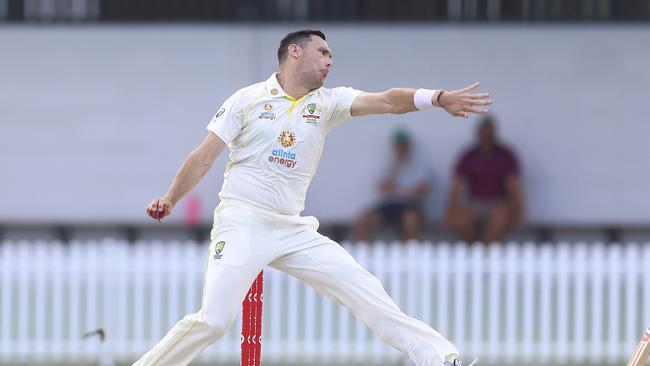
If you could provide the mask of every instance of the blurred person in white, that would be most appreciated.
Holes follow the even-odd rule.
[[[523,201],[521,191],[519,164],[514,153],[497,138],[496,129],[496,123],[492,116],[486,116],[477,127],[476,142],[462,154],[455,168],[454,176],[448,199],[445,220],[446,226],[454,231],[467,243],[478,241],[486,243],[501,242],[507,231],[521,225],[523,218]],[[484,229],[481,234],[478,230],[481,225]]]
[[[346,306],[387,343],[399,350],[418,366],[434,366],[458,364],[458,350],[445,338],[427,325],[404,314],[389,297],[378,280],[358,264],[351,255],[335,242],[317,232],[317,218],[300,216],[308,186],[317,168],[326,135],[335,127],[353,116],[387,113],[405,113],[439,106],[453,116],[468,117],[470,113],[485,113],[483,106],[490,104],[488,93],[472,94],[478,83],[455,91],[397,88],[377,93],[364,92],[347,87],[325,88],[323,84],[333,65],[332,52],[321,31],[303,30],[290,33],[283,38],[278,49],[279,71],[264,81],[241,89],[227,99],[207,126],[208,136],[186,159],[165,195],[153,199],[146,209],[148,215],[159,221],[170,214],[174,205],[200,181],[226,146],[230,153],[220,197],[221,201],[216,209],[205,273],[202,306],[198,312],[186,316],[176,324],[160,342],[138,360],[134,365],[187,365],[204,348],[224,335],[232,325],[241,307],[242,300],[259,272],[268,265],[296,277],[337,302]]]
[[[380,224],[384,224],[399,228],[402,240],[406,241],[418,239],[423,219],[423,201],[427,191],[428,183],[427,165],[415,154],[412,140],[406,131],[400,129],[394,133],[392,142],[393,157],[379,183],[380,202],[370,209],[361,214],[354,227],[354,239],[358,241],[369,241]]]

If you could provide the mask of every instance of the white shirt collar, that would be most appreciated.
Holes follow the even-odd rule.
[[[267,92],[272,98],[282,97],[286,97],[289,99],[294,100],[294,98],[288,95],[282,88],[277,79],[278,73],[274,73],[266,80],[265,85]],[[309,95],[319,89],[315,89],[306,94],[305,96]]]
[[[266,81],[265,83],[267,92],[270,96],[274,98],[277,97],[283,97],[288,96],[284,90],[282,88],[279,83],[277,79],[277,73],[273,73]]]

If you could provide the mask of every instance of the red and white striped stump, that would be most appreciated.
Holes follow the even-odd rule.
[[[241,344],[241,366],[261,366],[262,324],[263,294],[263,272],[260,272],[258,276],[252,285],[246,297],[243,302]]]

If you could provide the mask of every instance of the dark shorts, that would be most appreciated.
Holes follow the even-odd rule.
[[[490,200],[486,199],[473,199],[468,202],[467,208],[473,211],[476,216],[477,220],[487,220],[494,209],[508,204],[504,199],[494,199]]]
[[[375,212],[377,212],[385,221],[400,222],[402,215],[408,210],[414,209],[420,212],[421,208],[421,204],[417,202],[385,202],[387,203],[382,203],[375,207]]]

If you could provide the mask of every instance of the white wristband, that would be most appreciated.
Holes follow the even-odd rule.
[[[425,110],[432,109],[436,106],[438,106],[437,99],[441,91],[442,90],[418,89],[414,94],[413,100],[415,107],[419,110]]]

